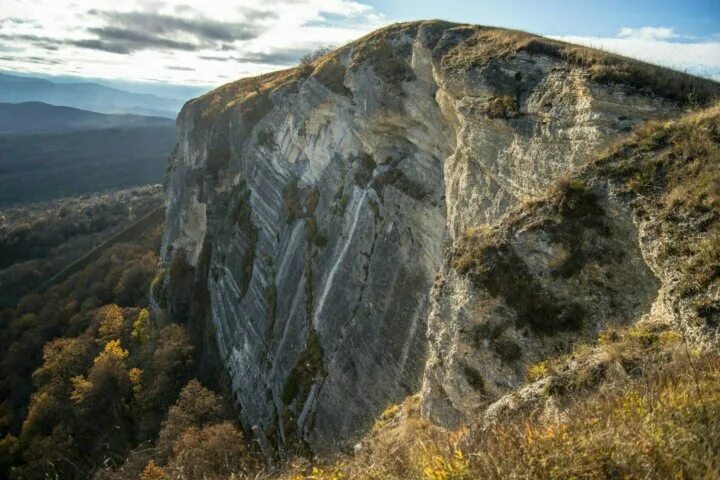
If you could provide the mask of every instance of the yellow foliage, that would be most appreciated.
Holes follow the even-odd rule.
[[[112,338],[117,338],[122,335],[123,327],[124,329],[124,319],[121,308],[115,304],[110,304],[102,307],[98,310],[97,317],[100,322],[99,333],[100,337],[105,339]]]
[[[344,474],[340,471],[343,467],[342,463],[334,466],[329,470],[326,470],[317,466],[312,468],[311,472],[308,474],[300,475],[296,475],[292,480],[341,480],[345,478]]]
[[[154,460],[150,460],[144,469],[139,478],[139,480],[164,480],[168,479],[168,476],[163,468],[157,465]]]
[[[423,448],[423,452],[418,460],[419,466],[423,474],[423,478],[427,480],[459,480],[471,478],[470,473],[469,463],[461,450],[456,448],[451,455],[444,455],[432,452],[428,448]]]
[[[543,378],[548,375],[549,371],[548,363],[547,361],[543,361],[538,363],[531,365],[528,369],[526,376],[528,382],[534,382]]]
[[[144,308],[140,310],[137,318],[133,324],[133,328],[131,334],[132,338],[139,343],[142,344],[148,341],[150,337],[149,314],[148,310]]]
[[[87,393],[92,389],[92,383],[83,376],[79,375],[71,378],[71,382],[73,387],[70,397],[73,402],[77,404],[83,402],[86,397]]]
[[[132,385],[133,391],[136,396],[142,392],[142,377],[143,371],[138,368],[133,368],[129,370],[129,379]]]
[[[106,360],[113,359],[122,360],[126,359],[129,353],[128,351],[122,348],[120,340],[111,340],[105,345],[104,350],[93,360],[96,364],[101,361]]]

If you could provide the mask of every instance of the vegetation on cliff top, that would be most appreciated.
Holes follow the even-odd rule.
[[[318,55],[308,57],[297,67],[231,82],[206,94],[191,103],[200,106],[202,122],[215,119],[239,104],[247,123],[253,124],[273,107],[269,97],[278,90],[296,89],[299,81],[309,77],[317,80],[339,95],[351,96],[352,92],[346,87],[343,80],[348,68],[356,69],[366,64],[372,65],[378,75],[391,85],[413,78],[408,62],[410,49],[390,45],[394,38],[403,34],[416,35],[422,25],[433,31],[434,44],[429,45],[438,64],[444,70],[466,70],[484,66],[495,60],[522,53],[547,56],[585,69],[591,80],[600,83],[615,83],[642,90],[685,104],[707,105],[720,95],[720,86],[717,82],[611,53],[505,28],[460,24],[432,20],[424,22],[397,23],[377,30],[336,50],[321,49]],[[506,99],[495,99],[491,114],[516,116],[515,106]]]

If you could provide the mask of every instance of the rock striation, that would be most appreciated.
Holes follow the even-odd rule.
[[[478,394],[495,398],[519,383],[524,364],[576,334],[593,335],[608,315],[626,322],[648,309],[657,292],[657,282],[638,251],[636,226],[626,214],[611,220],[570,216],[557,232],[539,234],[519,223],[508,234],[512,249],[496,248],[493,271],[475,274],[486,294],[452,269],[447,249],[471,240],[475,226],[497,221],[514,206],[539,194],[554,180],[587,161],[590,154],[645,120],[678,114],[681,100],[663,89],[657,75],[680,75],[602,53],[507,30],[432,21],[393,25],[296,68],[230,83],[186,104],[178,119],[178,143],[169,163],[161,273],[153,289],[154,305],[174,321],[187,322],[202,344],[214,349],[229,377],[242,422],[266,446],[281,452],[305,446],[318,453],[350,445],[386,406],[422,389],[426,412],[445,423],[457,423],[476,409]],[[618,257],[600,270],[607,280],[602,287],[592,287],[589,270],[571,289],[549,286],[532,293],[539,281],[563,278],[568,252]],[[617,304],[596,303],[597,288],[618,289]],[[578,223],[602,233],[597,244],[591,236],[572,237]],[[603,211],[623,208],[600,196]],[[530,305],[516,308],[517,298],[530,293]],[[538,320],[530,306],[545,308]],[[492,311],[498,320],[480,321]],[[690,89],[696,80],[682,77]]]

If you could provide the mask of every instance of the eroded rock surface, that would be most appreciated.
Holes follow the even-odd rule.
[[[552,180],[586,161],[590,153],[645,119],[671,115],[680,110],[671,100],[619,84],[594,82],[590,70],[555,53],[528,48],[489,55],[499,48],[480,33],[494,30],[432,21],[389,26],[319,59],[314,64],[229,84],[187,104],[178,118],[179,139],[166,184],[167,218],[162,254],[165,272],[162,298],[171,318],[193,324],[218,346],[220,360],[229,373],[243,423],[265,444],[281,451],[300,444],[319,452],[349,445],[386,406],[420,390],[430,344],[434,382],[426,382],[428,408],[449,423],[472,411],[474,402],[449,401],[465,389],[486,386],[490,396],[515,383],[521,369],[496,360],[497,346],[483,345],[468,354],[466,376],[449,379],[454,373],[437,362],[459,363],[457,352],[466,350],[480,319],[491,306],[504,323],[503,301],[477,299],[468,278],[455,278],[445,269],[439,285],[432,286],[443,263],[443,248],[458,240],[468,227],[496,220],[519,202],[542,191]],[[609,277],[619,275],[636,286],[619,293],[617,306],[596,302],[591,260],[577,267],[583,272],[575,290],[564,290],[554,310],[548,306],[547,325],[505,328],[498,334],[514,344],[499,354],[531,359],[577,331],[592,335],[609,311],[625,320],[648,308],[657,290],[652,275],[638,254],[633,223],[621,214],[616,221],[598,224],[600,244],[592,239],[519,230],[507,252],[499,253],[499,263],[510,271],[520,257],[528,265],[520,276],[531,284],[556,279],[552,264],[563,267],[562,252],[575,247],[591,257],[596,250],[616,254],[617,260],[597,270],[607,278],[598,289],[618,287]],[[560,332],[545,339],[524,333],[526,328]],[[599,200],[604,210],[619,208],[608,198]],[[620,262],[630,262],[638,268],[628,273]],[[555,328],[557,317],[569,324]]]

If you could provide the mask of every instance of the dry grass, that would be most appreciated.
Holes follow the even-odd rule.
[[[514,30],[431,21],[427,24],[459,38],[457,42],[442,52],[438,59],[442,67],[448,69],[468,69],[521,52],[546,55],[586,68],[592,80],[603,83],[618,83],[649,91],[661,96],[692,105],[705,105],[720,95],[720,85],[716,82],[666,68],[594,49],[575,45]],[[345,68],[339,60],[340,56],[351,53],[350,70],[369,62],[381,78],[390,83],[398,83],[413,77],[412,72],[397,50],[388,43],[389,39],[403,35],[416,35],[421,22],[410,22],[391,25],[367,35],[337,50],[326,52],[297,67],[239,80],[225,85],[204,95],[193,102],[200,106],[201,121],[210,124],[239,104],[247,122],[253,124],[272,107],[269,94],[284,89],[296,89],[300,80],[312,76],[339,95],[350,95],[349,90],[344,85]],[[503,101],[497,105],[503,115],[515,115],[512,106]]]
[[[701,294],[713,284],[720,281],[720,104],[707,109],[687,115],[676,121],[668,122],[651,122],[638,129],[629,140],[618,145],[595,163],[602,175],[612,179],[646,216],[650,215],[663,220],[662,234],[664,246],[663,258],[669,268],[678,272],[678,291],[684,296]],[[707,309],[709,303],[704,300],[698,305],[698,309]]]
[[[591,79],[601,83],[618,83],[641,89],[646,89],[658,95],[684,103],[698,104],[707,104],[720,96],[720,86],[716,82],[662,67],[595,49],[575,45],[519,31],[499,28],[459,26],[454,28],[466,38],[455,45],[442,57],[441,63],[446,68],[467,69],[484,65],[494,60],[523,52],[548,56],[560,59],[575,65],[587,68]]]
[[[449,432],[430,423],[420,415],[419,396],[412,396],[400,405],[391,405],[378,420],[374,427],[362,441],[360,450],[352,457],[341,457],[325,463],[313,463],[306,461],[293,461],[286,471],[277,478],[285,480],[316,479],[320,480],[349,479],[367,480],[376,479],[399,480],[417,478],[443,479],[466,478],[468,471],[468,462],[457,446],[465,431]],[[445,476],[448,472],[453,476]]]
[[[201,110],[201,119],[209,125],[228,112],[236,105],[241,105],[244,117],[256,121],[261,114],[272,106],[269,97],[271,93],[282,88],[293,88],[303,73],[297,68],[291,68],[254,77],[246,78],[229,83],[206,94],[193,101],[199,105]]]
[[[509,424],[499,425],[467,445],[472,451],[472,467],[478,478],[716,478],[720,472],[720,431],[717,427],[720,417],[720,358],[715,353],[692,359],[692,366],[684,356],[638,379],[627,383],[619,382],[592,396],[578,399],[566,410],[567,422],[558,423],[517,419]],[[696,384],[696,373],[702,379]]]
[[[483,112],[491,118],[499,118],[503,119],[514,118],[520,116],[519,106],[516,98],[506,95],[502,96],[494,97],[489,100],[486,104]]]
[[[679,337],[666,331],[637,328],[607,333],[601,344],[585,352],[607,352],[616,347],[654,353],[645,357],[643,374],[634,376],[617,376],[605,379],[604,386],[593,395],[564,394],[566,421],[546,421],[525,412],[505,419],[487,431],[477,428],[450,432],[437,427],[420,415],[417,397],[411,397],[404,404],[389,408],[361,443],[362,448],[356,455],[339,458],[326,464],[295,462],[278,478],[289,479],[512,479],[584,478],[595,479],[622,478],[654,479],[683,478],[712,479],[720,475],[720,357],[717,352],[686,354]]]

